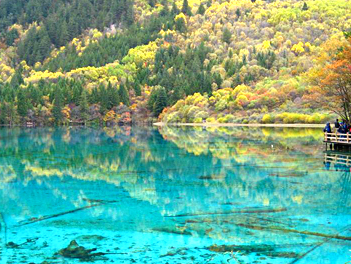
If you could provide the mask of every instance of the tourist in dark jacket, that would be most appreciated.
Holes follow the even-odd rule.
[[[348,127],[349,127],[346,121],[343,121],[342,130],[343,128],[343,133],[346,133],[344,134],[348,133],[349,129]]]
[[[341,126],[340,125],[339,121],[337,118],[334,125],[336,130],[337,129]]]
[[[340,126],[337,130],[338,133],[343,133],[341,134],[345,133],[344,129],[342,125],[340,125]]]
[[[330,123],[327,123],[323,131],[326,133],[331,133],[332,131],[331,132],[331,127]]]

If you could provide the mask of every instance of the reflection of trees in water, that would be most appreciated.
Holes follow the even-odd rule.
[[[345,166],[344,170],[340,173],[342,174],[339,180],[340,185],[341,189],[340,197],[340,201],[339,205],[345,208],[348,203],[349,205],[349,198],[351,191],[351,174],[350,172],[351,168]]]
[[[269,195],[270,195],[275,192],[275,187],[272,179],[268,178],[266,178],[258,182],[257,183],[256,188],[257,192],[262,193]]]
[[[271,148],[272,139],[265,141],[265,132],[259,129],[251,130],[242,130],[238,129],[231,131],[213,131],[172,129],[156,131],[151,128],[116,129],[61,128],[53,129],[16,130],[13,134],[10,130],[0,131],[0,138],[7,137],[7,142],[1,141],[0,162],[14,168],[14,172],[20,179],[36,180],[43,176],[68,177],[86,181],[102,181],[122,187],[130,193],[132,197],[153,203],[168,212],[188,209],[188,204],[181,202],[169,205],[165,201],[183,198],[194,203],[194,211],[198,207],[208,208],[208,203],[231,201],[241,197],[246,197],[248,201],[261,202],[263,198],[276,197],[276,203],[286,204],[291,203],[289,196],[296,187],[290,184],[288,180],[292,173],[301,170],[301,161],[306,162],[306,155],[302,151],[303,157],[285,155],[290,152],[284,148],[282,142],[289,142],[290,138],[279,136],[274,143],[274,153]],[[273,169],[272,165],[284,162],[286,166],[280,170]],[[295,132],[291,134],[296,139],[301,139],[303,134]],[[49,180],[45,180],[48,189],[55,188]],[[277,175],[281,173],[285,177],[282,181]],[[63,189],[62,196],[68,196]],[[270,137],[274,139],[274,134],[270,132]],[[304,191],[303,186],[297,192]],[[307,138],[312,137],[307,133]],[[254,166],[260,163],[260,167]]]
[[[203,129],[199,128],[175,127],[169,127],[165,126],[158,129],[165,139],[174,142],[180,148],[184,148],[190,153],[197,155],[211,153],[214,157],[227,158],[235,154],[239,154],[248,151],[258,153],[265,155],[270,150],[272,146],[283,154],[287,156],[291,155],[292,150],[300,151],[309,154],[314,154],[320,151],[322,147],[322,144],[315,145],[316,141],[322,140],[322,132],[318,129],[275,128],[242,128],[234,127],[228,128],[224,127]]]
[[[345,209],[349,201],[349,197],[351,192],[351,176],[350,157],[350,153],[339,151],[335,151],[329,150],[331,151],[325,151],[325,156],[323,164],[326,170],[330,173],[336,171],[339,177],[337,181],[339,190],[340,190],[338,194],[340,202],[338,204],[338,209]]]

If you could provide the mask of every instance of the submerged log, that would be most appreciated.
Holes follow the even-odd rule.
[[[289,251],[277,251],[276,252],[277,248],[282,248],[282,246],[276,246],[264,244],[261,244],[257,245],[213,245],[207,248],[210,251],[219,253],[238,252],[242,254],[247,254],[256,253],[271,257],[288,258],[295,258],[299,256],[297,253]],[[294,245],[290,245],[288,246],[292,246]]]
[[[24,242],[20,244],[17,244],[11,241],[6,244],[6,247],[9,248],[20,248],[22,246],[35,243],[39,238],[34,238],[32,239],[28,239]]]
[[[169,228],[165,227],[161,227],[159,228],[154,228],[151,230],[158,232],[168,233],[172,234],[187,235],[192,235],[191,232],[188,231],[184,229],[185,230],[179,229],[181,230],[177,229]]]
[[[37,218],[30,218],[29,220],[25,220],[21,222],[19,222],[21,223],[12,227],[18,227],[34,223],[54,218],[65,215],[74,213],[80,211],[95,207],[111,203],[113,203],[116,201],[112,201],[108,202],[101,202],[94,204],[82,207],[64,212],[51,215],[44,216]]]
[[[217,245],[215,244],[207,248],[209,250],[213,252],[223,253],[228,252],[235,252],[239,251],[247,253],[251,253],[255,252],[257,253],[261,252],[274,251],[275,249],[275,247],[271,245]]]
[[[244,208],[246,209],[241,209],[233,211],[217,212],[198,213],[188,214],[182,214],[171,216],[173,215],[167,215],[163,217],[173,217],[171,218],[180,217],[191,217],[196,216],[215,215],[220,215],[237,214],[241,214],[239,213],[245,214],[249,214],[268,213],[274,213],[287,211],[287,209],[286,208],[266,209],[248,208]]]
[[[267,226],[269,227],[253,225],[241,224],[236,224],[239,226],[244,227],[249,229],[265,231],[276,231],[286,233],[295,233],[299,234],[315,236],[327,238],[336,239],[342,240],[351,241],[351,237],[347,237],[343,236],[328,234],[321,233],[308,231],[301,231],[293,229],[289,229],[277,226]]]

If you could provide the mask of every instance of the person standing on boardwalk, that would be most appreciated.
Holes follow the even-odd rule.
[[[326,133],[331,133],[332,132],[331,129],[330,123],[327,123],[323,131]]]
[[[337,129],[341,126],[340,125],[339,121],[337,118],[334,125],[336,130]]]

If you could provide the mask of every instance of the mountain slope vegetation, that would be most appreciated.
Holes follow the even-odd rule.
[[[138,122],[157,118],[165,122],[219,122],[270,123],[274,122],[295,123],[321,123],[332,117],[328,108],[317,100],[321,95],[315,81],[316,69],[323,69],[347,43],[348,33],[351,29],[351,1],[335,0],[331,1],[311,0],[303,2],[295,0],[281,1],[215,1],[185,0],[181,1],[129,0],[62,0],[58,1],[46,0],[14,1],[7,0],[0,2],[0,70],[0,124],[22,124],[27,121],[43,124],[59,124],[96,122],[102,124]]]

